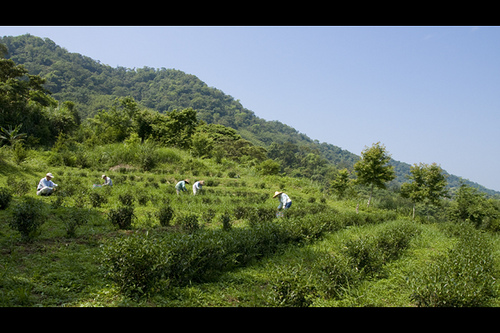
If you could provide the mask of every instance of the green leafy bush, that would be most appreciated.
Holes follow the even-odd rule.
[[[161,226],[169,226],[171,221],[174,217],[174,213],[173,209],[169,206],[163,206],[157,211],[156,215],[159,221]]]
[[[9,181],[9,187],[12,189],[13,193],[17,194],[18,196],[22,196],[29,192],[29,191],[31,187],[29,183],[26,180],[17,178],[18,177],[12,177]],[[33,189],[36,189],[36,185],[33,185]]]
[[[317,279],[319,280],[319,284],[325,292],[326,296],[333,298],[340,298],[348,292],[350,288],[358,285],[362,277],[360,273],[353,264],[350,258],[341,254],[328,254],[320,255],[315,266],[316,270],[315,270]]]
[[[127,193],[123,193],[119,194],[118,198],[121,204],[125,206],[132,206],[135,200],[134,196],[132,193],[126,192]]]
[[[77,228],[81,226],[86,223],[88,214],[88,211],[85,209],[71,209],[70,211],[69,209],[69,214],[67,216],[64,220],[66,231],[68,237],[75,237]]]
[[[39,229],[46,219],[43,208],[42,203],[36,199],[29,197],[24,197],[20,203],[13,207],[13,215],[9,225],[14,229],[20,232],[23,240],[29,241],[39,234]]]
[[[402,252],[409,247],[411,239],[421,233],[420,230],[416,224],[408,221],[398,221],[395,223],[391,224],[381,231],[377,236],[377,249],[382,252],[384,262],[398,259]]]
[[[381,272],[383,262],[383,258],[380,251],[379,252],[376,246],[376,242],[374,236],[368,236],[348,241],[345,246],[345,254],[352,259],[355,268],[365,275],[374,275]]]
[[[162,274],[162,260],[159,258],[164,258],[163,252],[159,243],[151,241],[150,239],[141,235],[132,235],[132,236],[113,239],[106,244],[102,249],[101,259],[107,273],[107,276],[113,280],[121,290],[129,294],[141,295],[150,292],[158,283]]]
[[[107,203],[107,201],[108,201],[106,196],[95,191],[89,193],[89,197],[92,207],[97,208],[101,207],[101,205]]]
[[[225,212],[220,216],[220,220],[222,225],[223,230],[227,230],[225,231],[231,230],[232,226],[231,220],[231,216],[229,213]]]
[[[134,207],[132,206],[128,207],[124,207],[122,206],[115,209],[111,209],[108,214],[108,218],[112,224],[117,226],[120,229],[130,229],[132,222],[133,217],[135,217],[134,212]]]
[[[200,229],[200,225],[198,220],[198,216],[196,214],[186,213],[185,214],[181,214],[176,217],[176,225],[180,226],[185,232],[190,233],[196,232],[196,231]]]
[[[419,233],[418,227],[413,223],[406,221],[397,221],[390,224],[376,234],[348,241],[345,247],[345,254],[352,259],[355,267],[364,274],[372,276],[383,272],[383,265],[390,261],[398,258],[405,249],[409,246],[411,239]]]
[[[7,188],[2,187],[1,189],[0,187],[0,210],[6,209],[11,201],[12,199],[12,195],[11,191]]]
[[[276,276],[271,283],[273,292],[270,294],[268,303],[272,306],[287,307],[307,307],[311,305],[314,297],[316,294],[316,290],[315,286],[305,282],[300,273],[298,272],[296,267],[286,267],[286,269],[277,269]]]
[[[472,307],[487,306],[489,301],[494,295],[495,287],[494,258],[491,245],[485,236],[476,230],[472,224],[460,223],[457,227],[456,231],[459,235],[458,243],[445,254],[440,256],[431,264],[429,269],[423,272],[416,272],[409,280],[413,292],[411,298],[419,306],[446,307]]]

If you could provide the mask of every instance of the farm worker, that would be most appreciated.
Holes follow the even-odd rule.
[[[274,198],[278,197],[280,203],[278,207],[278,209],[279,211],[282,207],[284,211],[285,210],[291,207],[292,201],[287,194],[284,193],[279,191],[276,191],[273,197]]]
[[[189,184],[189,180],[187,179],[180,181],[175,185],[175,190],[176,188],[177,195],[179,195],[180,191],[187,191],[185,184]]]
[[[105,183],[104,182],[103,186],[111,186],[113,185],[112,181],[108,176],[104,175],[102,175],[102,179],[104,179]]]
[[[47,173],[45,177],[41,179],[37,187],[37,195],[49,196],[53,193],[55,189],[58,185],[52,182],[53,177],[52,173]]]
[[[200,181],[198,181],[193,184],[193,194],[195,195],[201,191],[202,189],[203,184],[204,186],[204,181],[202,180]]]

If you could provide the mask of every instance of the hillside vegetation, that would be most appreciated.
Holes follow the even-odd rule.
[[[115,98],[120,84],[110,87],[109,101],[96,109],[94,103],[55,95],[78,91],[83,85],[62,80],[59,91],[41,73],[55,62],[48,56],[35,74],[6,55],[7,48],[0,44],[0,221],[0,306],[264,306],[268,307],[353,306],[498,306],[499,249],[500,202],[464,182],[449,192],[446,174],[438,165],[413,164],[401,187],[390,184],[398,177],[387,147],[375,142],[355,160],[332,163],[317,146],[307,144],[308,140],[261,143],[260,137],[244,137],[245,129],[208,121],[193,105],[158,111],[131,94]],[[61,57],[76,57],[47,40],[29,36],[8,39],[9,50],[18,42],[28,47],[24,57],[40,58],[26,41],[59,52]],[[51,196],[36,195],[37,183],[50,171],[58,188]],[[275,191],[285,191],[293,201],[282,217],[277,214],[278,200],[272,197]],[[189,178],[188,191],[177,194],[174,185]],[[191,185],[198,180],[205,180],[201,193],[193,195]],[[113,186],[101,186],[103,173],[112,179]],[[68,73],[63,67],[78,60],[70,59],[55,76],[62,77]],[[92,61],[80,56],[81,62],[101,69]],[[141,71],[123,71],[133,77]]]
[[[247,109],[237,100],[214,87],[210,87],[193,75],[187,74],[179,70],[162,68],[158,69],[148,67],[133,69],[121,67],[114,68],[77,53],[71,53],[48,38],[44,39],[27,34],[15,37],[0,37],[0,43],[4,44],[8,50],[6,57],[23,66],[33,75],[37,75],[45,79],[44,87],[51,92],[51,96],[59,102],[70,101],[74,104],[74,109],[82,120],[94,116],[99,110],[112,108],[117,98],[131,97],[143,108],[165,113],[175,110],[194,109],[198,119],[210,124],[220,124],[237,130],[238,134],[255,145],[277,151],[292,150],[294,155],[298,153],[302,155],[312,153],[320,156],[327,163],[335,165],[339,170],[345,168],[352,172],[354,164],[359,158],[359,154],[350,152],[328,143],[321,143],[287,125],[277,121],[267,121],[256,116],[252,111]],[[410,173],[410,165],[391,159],[391,164],[395,167],[396,177],[389,186],[398,188]],[[281,172],[293,172],[295,176],[302,175],[293,156],[280,156]],[[448,176],[448,187],[453,190],[459,188],[461,179],[453,174]],[[500,194],[468,180],[463,180],[467,185],[475,187],[491,196]],[[315,177],[319,180],[330,181],[321,177]],[[315,176],[306,172],[307,177]]]

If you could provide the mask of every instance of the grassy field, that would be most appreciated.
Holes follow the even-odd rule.
[[[337,201],[323,194],[319,185],[306,179],[258,175],[249,163],[192,158],[186,151],[164,148],[156,165],[149,171],[123,163],[128,157],[116,158],[117,145],[97,148],[88,154],[103,156],[102,166],[81,169],[64,166],[51,166],[50,152],[30,151],[22,162],[16,162],[11,152],[3,149],[0,161],[0,188],[8,188],[13,194],[8,207],[0,211],[0,306],[114,307],[121,306],[158,307],[280,307],[347,307],[370,306],[386,307],[443,306],[499,306],[497,283],[500,260],[500,242],[497,234],[481,232],[466,224],[420,220],[414,221],[393,211],[361,206],[356,214],[357,201]],[[48,172],[54,173],[59,192],[49,197],[36,197],[36,183]],[[40,227],[24,237],[13,225],[12,221],[34,211],[40,223]],[[191,189],[177,197],[174,187],[176,182],[185,178],[206,181],[202,195],[193,196]],[[271,198],[275,190],[284,190],[294,201],[285,218],[276,218],[277,199]],[[133,215],[130,226],[121,228],[114,221],[127,212],[127,206]],[[93,184],[101,182],[103,172],[110,176],[114,184],[113,188],[93,188]]]

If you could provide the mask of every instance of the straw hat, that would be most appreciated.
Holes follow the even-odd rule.
[[[278,196],[280,194],[284,192],[276,191],[273,197],[274,198]]]
[[[55,178],[54,177],[52,174],[52,172],[51,174],[50,172],[45,175],[51,178]]]
[[[186,184],[187,182],[189,185],[189,179],[186,179],[184,180]]]

